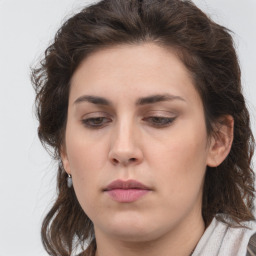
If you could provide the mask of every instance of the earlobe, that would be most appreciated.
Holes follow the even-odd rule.
[[[213,134],[211,138],[208,155],[207,164],[210,167],[216,167],[222,163],[228,155],[231,149],[232,144],[233,140],[234,122],[233,116],[229,115],[224,115],[226,116],[223,116],[215,123],[214,128]]]
[[[60,152],[62,163],[65,170],[68,174],[71,174],[69,161],[68,158],[65,147],[63,146],[62,145]]]

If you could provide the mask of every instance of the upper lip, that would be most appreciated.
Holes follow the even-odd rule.
[[[105,191],[107,191],[115,189],[140,189],[149,190],[149,187],[148,187],[140,182],[139,182],[135,180],[126,180],[126,181],[118,179],[110,183],[104,190]]]

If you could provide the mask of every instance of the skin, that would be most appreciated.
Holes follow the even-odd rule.
[[[189,72],[174,52],[151,43],[137,45],[125,45],[104,49],[92,54],[81,63],[72,77],[65,140],[62,152],[62,160],[66,172],[72,175],[74,189],[82,208],[94,224],[97,247],[97,256],[127,256],[137,255],[164,256],[169,255],[188,256],[195,247],[205,229],[201,213],[202,203],[202,190],[206,166],[218,166],[228,154],[232,140],[232,118],[226,117],[230,125],[218,127],[221,136],[208,136],[206,129],[203,105]],[[134,179],[148,186],[151,191],[132,203],[122,203],[114,201],[104,190],[108,184],[117,179],[125,180]],[[140,105],[136,104],[139,98],[155,95],[168,95],[175,96],[168,100]],[[92,103],[85,99],[85,95],[103,97],[109,101],[110,105]]]

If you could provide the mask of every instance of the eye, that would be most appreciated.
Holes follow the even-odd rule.
[[[82,122],[86,127],[91,128],[101,128],[107,124],[107,123],[111,122],[111,119],[104,117],[97,117],[93,118],[83,119]]]
[[[170,125],[176,118],[177,117],[165,117],[155,116],[151,116],[153,117],[148,117],[143,120],[145,120],[150,123],[150,125],[161,128],[162,127],[166,127]]]

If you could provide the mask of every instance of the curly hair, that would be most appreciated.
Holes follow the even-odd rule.
[[[251,167],[251,160],[254,149],[254,140],[250,126],[249,114],[242,94],[240,69],[230,30],[215,23],[189,0],[103,0],[95,4],[88,6],[65,22],[58,31],[52,44],[46,49],[44,57],[38,67],[33,68],[31,77],[36,93],[37,116],[39,121],[38,134],[42,144],[53,149],[53,157],[59,161],[57,184],[58,189],[56,201],[43,221],[41,234],[44,247],[50,255],[56,255],[69,256],[77,245],[74,240],[82,244],[86,242],[90,245],[80,255],[94,255],[96,247],[93,224],[79,204],[73,188],[69,189],[66,184],[66,174],[61,162],[60,151],[64,138],[67,115],[70,81],[74,72],[84,58],[101,49],[122,44],[133,45],[151,42],[161,46],[174,49],[193,77],[195,86],[202,100],[204,106],[206,126],[209,135],[213,132],[212,124],[224,115],[231,115],[234,120],[234,138],[230,153],[224,161],[216,168],[207,167],[204,184],[202,213],[206,226],[210,223],[213,217],[220,213],[219,218],[224,222],[234,225],[242,226],[244,221],[253,220],[254,180],[254,174]]]

